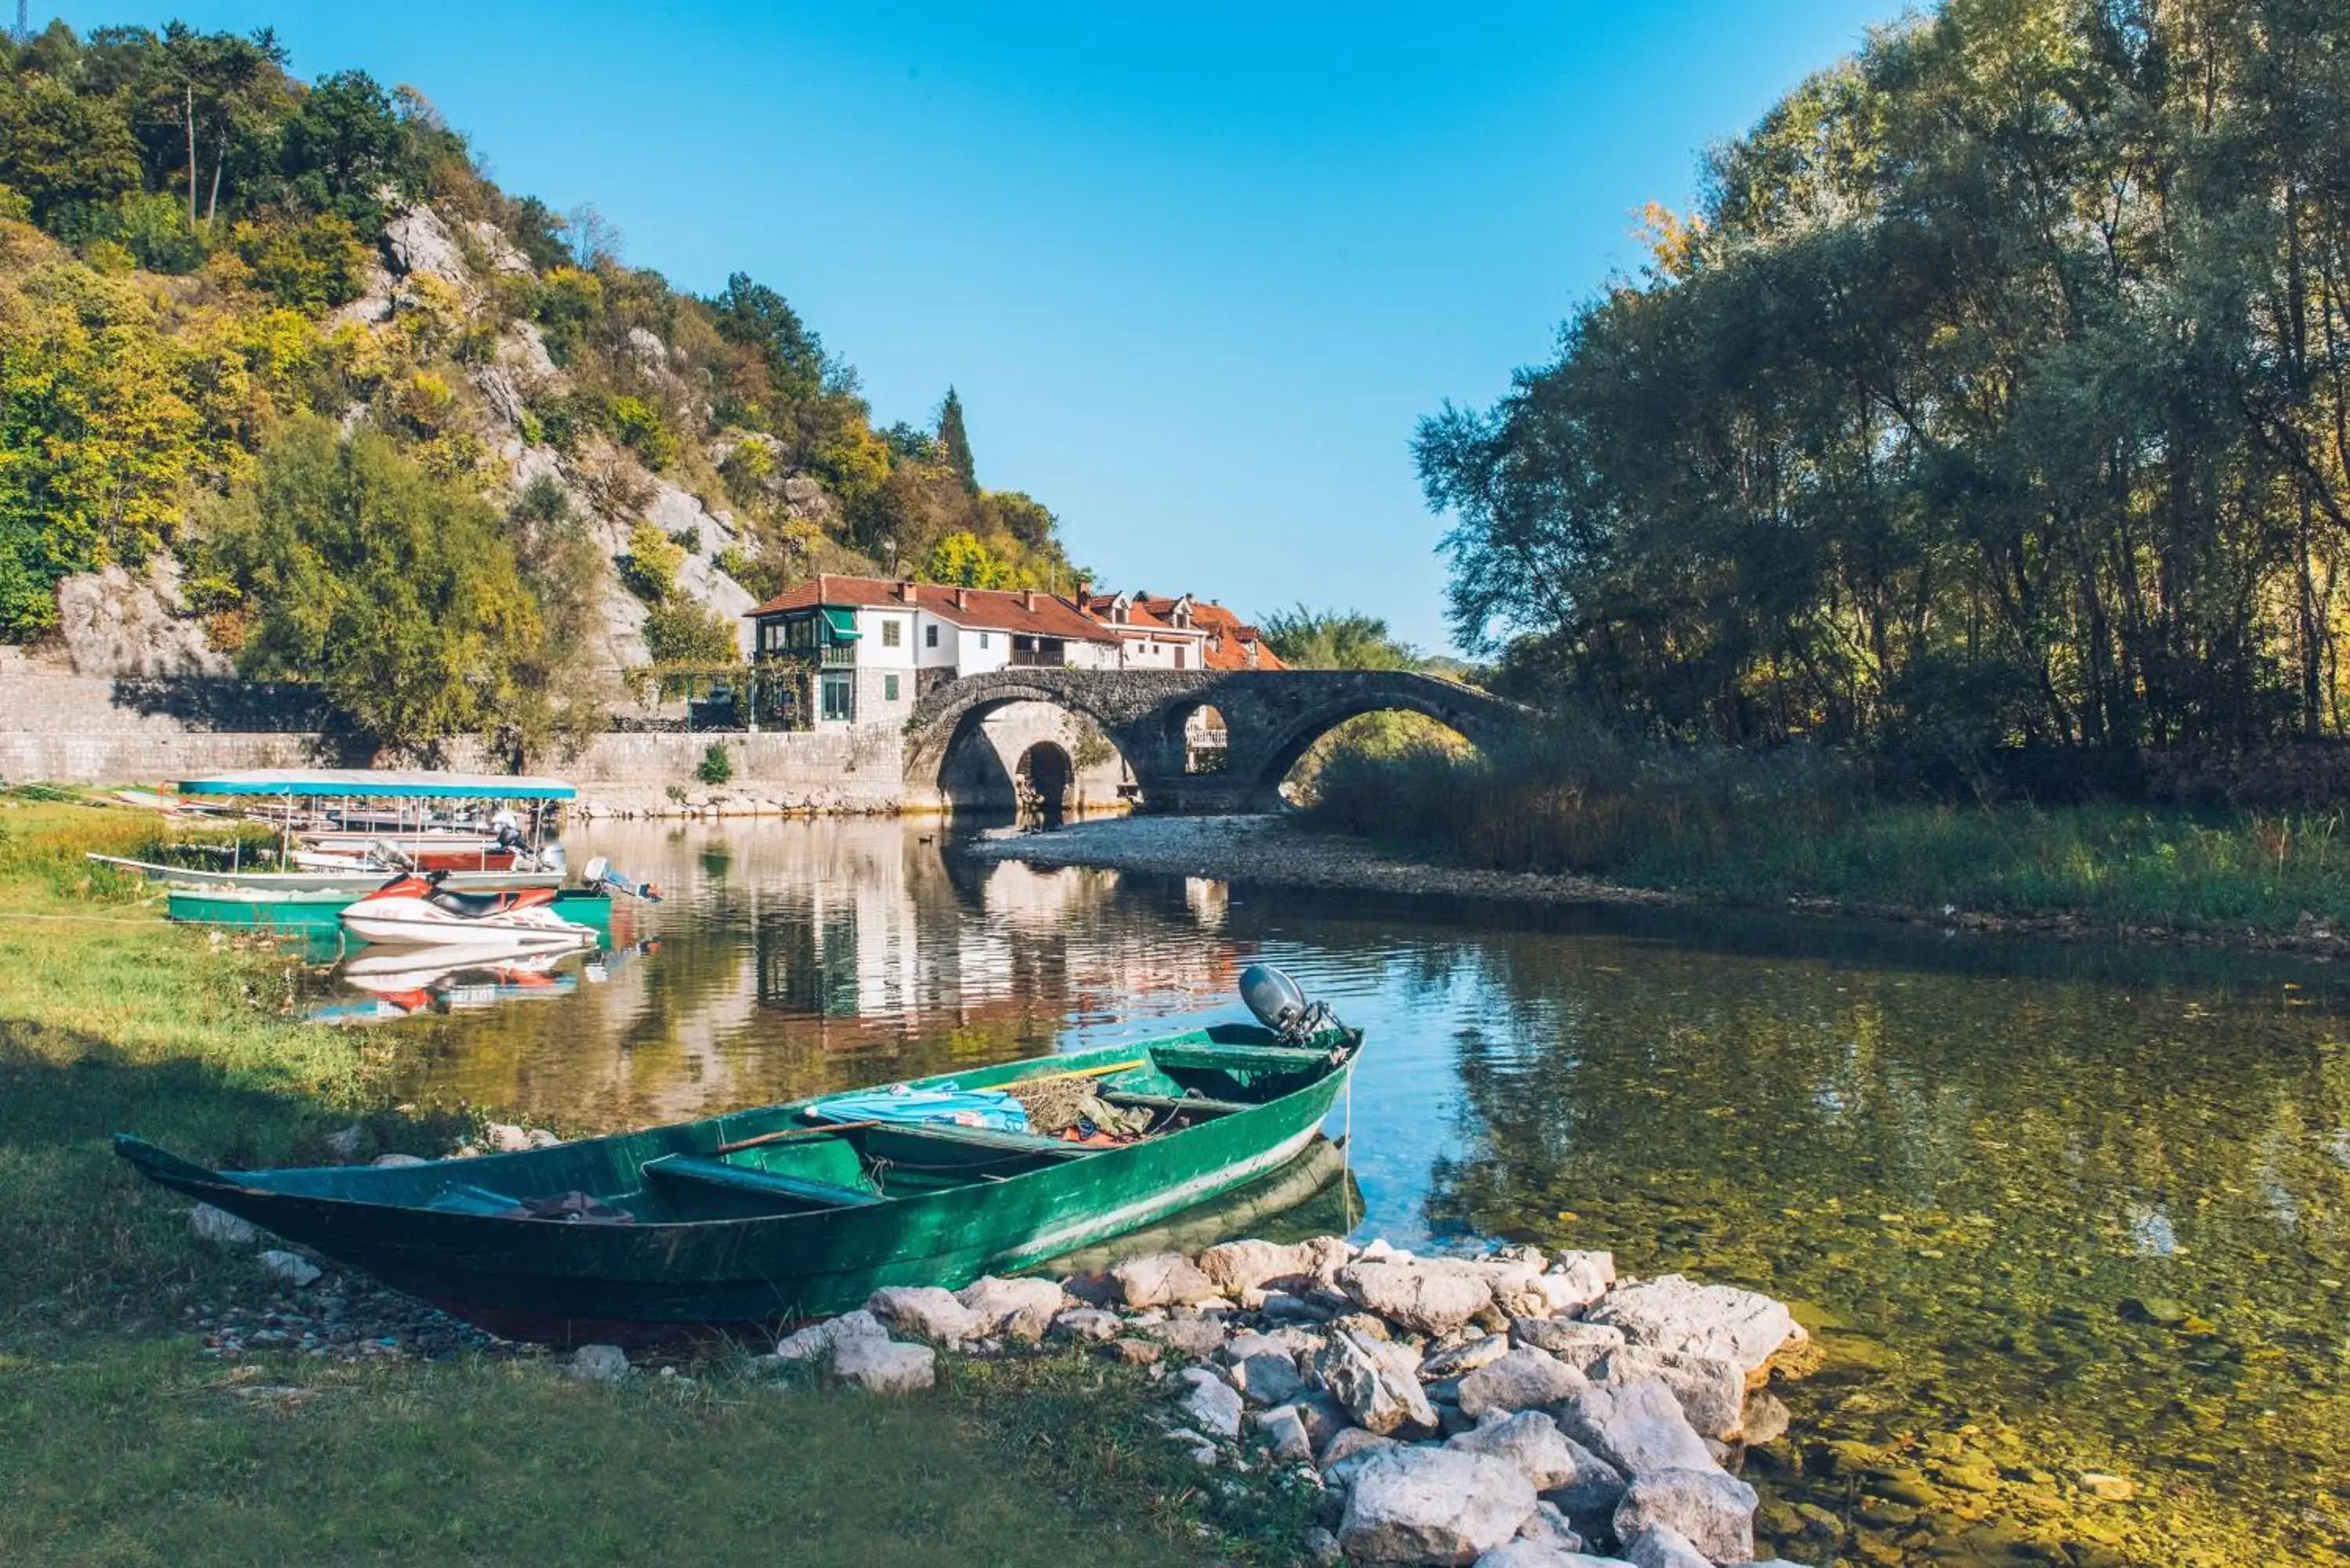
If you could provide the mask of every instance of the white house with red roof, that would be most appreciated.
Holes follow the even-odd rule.
[[[1144,593],[1089,594],[1081,587],[1075,602],[1084,607],[1087,616],[1118,639],[1118,668],[1135,669],[1201,670],[1283,670],[1286,668],[1263,641],[1260,631],[1218,603],[1185,595],[1167,598]]]
[[[815,673],[810,722],[819,725],[903,722],[921,693],[948,680],[1012,668],[1119,669],[1119,640],[1068,598],[1037,590],[994,590],[827,574],[781,594],[751,610],[754,659],[802,662]]]

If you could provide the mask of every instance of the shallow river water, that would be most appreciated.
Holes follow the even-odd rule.
[[[1232,986],[1243,964],[1267,957],[1369,1033],[1347,1111],[1357,1231],[1410,1246],[1492,1239],[1614,1250],[1627,1272],[1686,1272],[1801,1302],[1826,1365],[1788,1389],[1793,1437],[1750,1457],[1770,1542],[1804,1563],[2313,1563],[2350,1561],[2350,993],[2327,969],[1686,916],[1514,913],[973,862],[935,825],[830,823],[602,826],[571,836],[574,862],[598,852],[665,888],[667,903],[619,912],[610,957],[532,977],[377,975],[335,1000],[388,1015],[410,1096],[508,1106],[568,1130],[608,1129],[1165,1031],[1172,1020],[1241,1015]]]

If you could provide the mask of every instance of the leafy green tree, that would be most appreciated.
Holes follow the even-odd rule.
[[[130,133],[120,99],[84,97],[53,76],[34,71],[0,80],[0,179],[27,198],[36,222],[47,226],[78,207],[102,207],[141,189],[141,176],[137,145]]]
[[[1261,627],[1266,645],[1286,664],[1300,669],[1345,670],[1414,669],[1422,662],[1417,650],[1392,637],[1386,620],[1359,612],[1313,609],[1303,605],[1267,617]]]
[[[255,621],[239,663],[249,677],[318,680],[336,705],[369,734],[388,744],[426,749],[462,733],[483,734],[512,743],[543,696],[522,688],[519,671],[543,666],[544,628],[496,514],[477,493],[425,473],[386,436],[363,427],[344,438],[330,421],[307,416],[288,422],[265,452],[255,479],[211,510],[205,532],[206,555],[251,600]]]
[[[648,651],[656,663],[720,665],[738,662],[742,657],[733,621],[689,600],[675,597],[650,607],[642,633]]]
[[[425,170],[390,95],[364,71],[349,70],[325,77],[302,96],[298,109],[284,127],[279,175],[289,196],[308,209],[337,213],[367,229],[380,228],[383,216],[380,196],[387,189],[397,196],[413,197],[422,191]]]
[[[966,531],[951,534],[938,542],[922,568],[925,580],[969,587],[993,588],[1011,586],[1013,572],[973,535]]]
[[[812,397],[821,389],[828,369],[821,343],[781,294],[742,273],[730,275],[724,292],[706,303],[719,332],[726,341],[753,349],[766,369],[778,392],[785,396]]]
[[[2035,742],[2124,747],[2345,731],[2350,701],[2336,675],[2350,606],[2335,566],[2350,539],[2350,140],[2349,12],[2315,4],[2086,5],[2065,0],[1946,0],[1791,92],[1746,136],[1713,152],[1700,212],[1651,216],[1654,265],[1576,314],[1553,362],[1523,372],[1492,410],[1444,409],[1422,423],[1415,451],[1430,505],[1451,514],[1451,613],[1464,647],[1503,655],[1503,676],[1675,734],[1763,742],[1803,734],[1960,746]]]

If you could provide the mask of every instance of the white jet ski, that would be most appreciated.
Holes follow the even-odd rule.
[[[563,919],[552,907],[557,894],[549,888],[468,894],[445,891],[433,873],[400,877],[347,907],[338,917],[346,932],[366,941],[386,946],[452,946],[511,954],[560,951],[599,944],[600,935],[591,927]]]

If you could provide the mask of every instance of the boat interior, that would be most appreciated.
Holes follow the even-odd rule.
[[[1120,1145],[1088,1146],[1039,1134],[934,1123],[876,1122],[827,1125],[809,1118],[806,1104],[793,1104],[638,1134],[588,1140],[533,1153],[371,1171],[326,1169],[255,1173],[256,1185],[452,1212],[511,1217],[528,1204],[586,1198],[594,1207],[564,1218],[664,1223],[778,1217],[858,1209],[963,1187],[1001,1182],[1059,1164],[1093,1158]],[[1092,1082],[1093,1092],[1107,1105],[1152,1113],[1146,1141],[1239,1115],[1305,1086],[1333,1069],[1329,1049],[1283,1047],[1262,1029],[1224,1026],[1122,1052],[1098,1052],[1062,1061],[1030,1061],[955,1076],[956,1086],[974,1091],[1117,1064]]]

